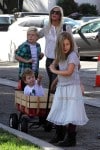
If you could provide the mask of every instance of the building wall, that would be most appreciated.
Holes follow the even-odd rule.
[[[56,4],[56,0],[24,0],[23,3],[23,9],[31,12],[47,12]]]
[[[33,12],[47,12],[48,10],[48,0],[24,0],[23,3],[23,10]]]
[[[48,12],[55,4],[56,6],[56,1],[58,0],[23,0],[23,8],[20,9],[19,7],[19,5],[20,7],[19,2],[21,2],[21,0],[0,0],[0,6],[1,4],[0,10],[0,14],[3,13],[12,13],[15,8],[19,10],[20,12],[20,10],[25,11],[34,12]],[[8,12],[3,12],[6,11]]]
[[[58,0],[48,0],[48,10],[49,10],[54,6],[56,5],[56,1]]]

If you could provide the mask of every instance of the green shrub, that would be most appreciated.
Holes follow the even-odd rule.
[[[68,16],[72,13],[77,12],[81,14],[83,14],[83,16],[96,15],[98,15],[98,12],[96,8],[96,5],[92,5],[88,3],[81,4],[80,6],[77,4],[79,3],[77,3],[73,0],[58,0],[57,3],[57,5],[62,7],[64,12],[64,15],[67,16]]]
[[[64,15],[67,16],[74,12],[77,12],[78,8],[78,4],[73,1],[75,0],[58,0],[57,5],[62,7],[64,12]]]
[[[91,5],[87,3],[85,4],[81,4],[79,7],[79,12],[86,16],[89,15],[98,15],[98,12],[96,8],[96,5]]]

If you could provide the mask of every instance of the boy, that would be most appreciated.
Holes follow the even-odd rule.
[[[22,75],[22,79],[26,84],[25,88],[24,89],[24,93],[25,95],[38,96],[44,96],[44,90],[41,83],[42,79],[42,76],[40,75],[39,74],[37,79],[36,81],[35,76],[32,70],[30,69],[25,69],[25,70]]]
[[[39,65],[39,60],[43,58],[44,54],[42,53],[41,52],[41,48],[39,43],[37,43],[38,37],[38,30],[36,28],[32,27],[30,27],[27,32],[27,41],[26,41],[19,46],[15,53],[15,57],[17,61],[18,59],[19,63],[19,79],[21,79],[23,71],[27,68],[29,68],[33,70],[35,74],[36,79],[38,77]],[[24,86],[25,86],[22,80],[21,81],[22,90],[24,90]]]

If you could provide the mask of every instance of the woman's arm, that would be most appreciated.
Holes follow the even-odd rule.
[[[58,81],[58,77],[56,77],[53,81],[51,85],[50,91],[53,93],[55,92],[57,83]]]
[[[44,37],[44,28],[42,29],[38,32],[38,37],[39,39],[43,37]]]
[[[41,52],[39,56],[39,60],[40,60],[44,57],[44,53]]]

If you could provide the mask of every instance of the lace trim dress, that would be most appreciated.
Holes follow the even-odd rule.
[[[74,124],[75,125],[84,125],[88,122],[88,118],[86,114],[83,98],[81,89],[80,84],[79,70],[78,69],[79,59],[76,53],[74,52],[72,52],[68,57],[66,61],[62,62],[59,63],[59,68],[60,70],[64,70],[67,69],[69,63],[73,63],[75,64],[75,68],[74,73],[70,76],[65,76],[67,77],[61,76],[59,74],[58,78],[58,82],[56,90],[53,101],[51,109],[47,117],[47,120],[57,125],[66,125],[70,123]]]

